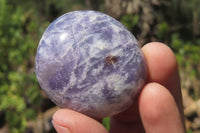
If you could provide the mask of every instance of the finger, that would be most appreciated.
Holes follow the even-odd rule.
[[[184,128],[182,124],[181,116],[178,109],[177,105],[172,95],[168,90],[168,89],[161,85],[156,83],[149,83],[143,89],[139,98],[139,108],[141,117],[146,133],[185,133]]]
[[[184,123],[184,118],[183,107],[181,90],[180,81],[178,70],[177,61],[175,56],[173,52],[167,45],[157,42],[153,42],[145,45],[142,49],[146,59],[148,67],[148,82],[156,82],[166,87],[170,92],[174,98],[182,117],[183,125]]]
[[[65,109],[61,109],[54,113],[52,122],[55,128],[58,133],[107,133],[107,130],[97,121],[89,117],[77,112],[71,110]]]
[[[173,52],[167,45],[160,43],[156,42],[152,42],[154,43],[149,43],[145,45],[142,49],[146,59],[148,67],[148,81],[151,82],[156,82],[161,84],[167,88],[168,88],[174,97],[179,107],[180,110],[182,106],[182,101],[180,85],[180,81],[178,71],[176,58]]]

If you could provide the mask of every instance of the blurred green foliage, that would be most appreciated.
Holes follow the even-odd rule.
[[[172,34],[172,38],[171,45],[175,52],[176,52],[176,56],[178,61],[178,65],[179,64],[183,67],[187,67],[192,65],[192,67],[198,67],[200,64],[200,39],[198,39],[195,43],[195,44],[191,41],[186,41],[180,38],[180,35],[176,33],[177,34]],[[197,71],[195,75],[194,74],[191,70],[191,75],[189,76],[193,76],[196,77]]]
[[[137,15],[131,14],[126,14],[122,16],[120,20],[120,22],[122,22],[125,27],[130,30],[132,30],[133,27],[136,26],[139,20],[139,15],[135,14]]]
[[[105,128],[109,131],[110,127],[110,117],[107,117],[103,119],[102,123]]]
[[[29,120],[34,120],[41,109],[42,98],[39,87],[34,72],[34,58],[38,42],[45,28],[58,16],[66,12],[79,9],[100,9],[101,6],[94,4],[98,1],[100,5],[106,4],[102,1],[96,0],[97,1],[90,0],[86,0],[92,2],[88,4],[86,1],[80,0],[60,0],[59,2],[56,0],[36,0],[32,1],[20,0],[15,1],[9,0],[0,0],[0,112],[5,113],[5,120],[8,124],[12,133],[20,133],[25,132]],[[169,0],[167,5],[162,5],[161,10],[155,14],[158,18],[154,23],[155,29],[151,28],[151,32],[148,36],[153,35],[157,40],[168,43],[175,53],[180,67],[181,71],[189,71],[189,77],[200,79],[200,7],[199,9],[200,1],[198,0],[187,1],[179,0]],[[141,20],[140,13],[136,14],[128,14],[124,13],[118,18],[131,32],[135,27],[139,28],[139,24]],[[109,118],[105,118],[103,121],[104,126],[109,130]],[[196,99],[200,97],[195,94]]]
[[[25,131],[28,120],[35,118],[37,112],[35,111],[40,108],[41,98],[38,85],[33,70],[33,63],[36,46],[38,38],[39,28],[37,22],[34,18],[35,16],[34,10],[30,10],[26,11],[23,5],[14,5],[13,3],[6,0],[0,0],[0,62],[0,111],[5,112],[5,116],[6,122],[10,125],[11,132],[16,133]]]
[[[166,23],[168,22],[162,22],[158,24],[157,27],[157,35],[159,39],[164,40],[165,40],[168,34],[169,34],[170,28],[168,24]]]

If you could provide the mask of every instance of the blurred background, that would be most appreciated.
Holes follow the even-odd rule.
[[[175,53],[178,61],[179,68],[181,79],[186,124],[188,133],[200,133],[200,0],[58,0],[0,0],[0,133],[55,133],[51,124],[51,116],[58,108],[49,100],[39,86],[34,71],[34,61],[38,43],[46,27],[55,19],[61,15],[69,11],[89,9],[101,11],[115,18],[125,25],[136,37],[138,39],[141,46],[151,41],[159,41],[168,44]],[[106,119],[105,126],[109,128],[107,119]]]

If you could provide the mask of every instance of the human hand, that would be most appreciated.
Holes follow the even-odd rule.
[[[148,75],[147,82],[139,96],[137,101],[133,104],[131,108],[112,117],[110,121],[110,133],[144,133],[142,132],[151,133],[184,133],[186,132],[185,128],[183,111],[182,104],[182,99],[180,83],[176,59],[173,53],[170,48],[165,45],[161,43],[154,42],[145,45],[142,49],[147,61],[148,69]],[[99,121],[93,119],[80,113],[71,110],[65,109],[59,109],[53,116],[53,124],[58,133],[108,133],[108,132]]]

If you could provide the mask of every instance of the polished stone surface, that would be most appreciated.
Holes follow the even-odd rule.
[[[68,108],[85,114],[95,118],[101,118],[113,115],[127,109],[134,101],[145,82],[147,74],[146,63],[143,55],[135,37],[119,22],[113,18],[105,14],[94,11],[73,11],[75,12],[70,12],[63,15],[50,24],[44,33],[39,43],[36,58],[36,75],[41,87],[47,94],[52,101],[62,108]]]

